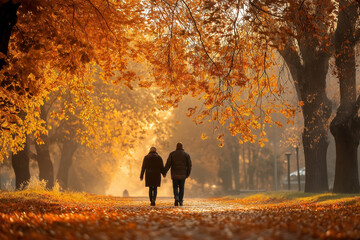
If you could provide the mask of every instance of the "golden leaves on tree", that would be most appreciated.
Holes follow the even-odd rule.
[[[136,1],[127,2],[111,1],[72,1],[70,5],[67,0],[59,1],[34,1],[30,4],[25,0],[18,11],[18,21],[13,30],[9,45],[9,52],[6,58],[6,65],[0,70],[0,81],[2,85],[0,92],[1,106],[0,157],[6,155],[8,147],[15,152],[21,149],[26,135],[37,131],[46,134],[45,124],[39,117],[38,109],[50,92],[60,91],[59,97],[66,92],[71,92],[75,98],[73,103],[69,103],[63,107],[73,114],[76,107],[81,106],[84,110],[79,116],[85,125],[92,125],[90,119],[98,114],[96,108],[88,101],[95,75],[99,77],[104,81],[108,81],[116,74],[125,82],[129,82],[135,78],[135,74],[127,69],[127,63],[132,57],[136,57],[135,48],[131,39],[136,37],[136,28],[131,27],[135,24],[141,29],[141,3]],[[61,118],[66,116],[60,112],[57,116]],[[85,136],[82,142],[87,142]]]
[[[262,146],[266,140],[266,135],[260,134],[264,129],[264,123],[275,124],[271,119],[271,113],[282,112],[288,119],[295,115],[290,106],[278,101],[281,94],[281,88],[277,81],[274,70],[274,56],[268,46],[266,39],[259,38],[257,34],[251,31],[251,27],[245,22],[240,21],[239,6],[233,5],[227,1],[208,1],[204,3],[195,1],[176,1],[167,3],[157,2],[156,7],[149,5],[149,15],[160,23],[149,26],[152,32],[160,33],[152,38],[139,49],[146,53],[142,56],[152,64],[154,79],[149,85],[158,86],[162,89],[158,102],[164,107],[176,106],[183,96],[188,95],[198,98],[203,104],[203,108],[189,108],[188,116],[193,118],[198,125],[206,120],[215,121],[222,125],[226,125],[233,136],[237,135],[244,142],[253,142],[258,141]]]

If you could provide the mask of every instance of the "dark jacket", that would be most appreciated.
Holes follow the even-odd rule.
[[[161,175],[164,171],[164,167],[162,158],[155,152],[150,152],[149,154],[145,156],[143,161],[140,178],[142,179],[145,172],[145,186],[148,187],[155,187],[155,186],[159,187],[161,183]]]
[[[167,173],[170,168],[171,168],[171,178],[174,179],[179,180],[183,180],[190,176],[191,169],[192,165],[190,155],[182,149],[177,149],[177,150],[170,153],[166,163],[164,172]]]

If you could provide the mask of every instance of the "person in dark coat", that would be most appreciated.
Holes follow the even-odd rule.
[[[191,159],[189,154],[184,151],[182,143],[178,142],[176,146],[176,150],[170,153],[165,166],[164,172],[165,176],[166,174],[171,167],[171,176],[173,183],[173,190],[175,201],[174,205],[177,206],[180,204],[180,206],[183,206],[183,199],[184,193],[185,179],[189,177],[191,172],[192,164]]]
[[[151,147],[149,153],[144,158],[143,162],[140,176],[140,180],[143,180],[144,172],[145,174],[145,186],[150,188],[149,189],[149,198],[151,203],[150,205],[155,207],[155,203],[157,194],[157,187],[160,187],[161,183],[161,176],[164,172],[164,166],[162,158],[158,154],[155,147]]]

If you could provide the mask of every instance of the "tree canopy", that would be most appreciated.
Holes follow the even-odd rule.
[[[43,103],[44,99],[50,92],[57,91],[63,92],[70,91],[74,93],[74,100],[66,105],[69,110],[77,106],[85,106],[88,100],[88,96],[93,90],[94,74],[98,75],[103,81],[109,81],[114,75],[126,83],[135,76],[133,72],[127,70],[126,63],[136,55],[131,39],[135,36],[134,32],[141,23],[140,2],[95,1],[2,1],[1,10],[6,12],[10,8],[19,9],[12,14],[7,12],[8,16],[2,15],[2,22],[10,21],[16,25],[10,31],[11,35],[4,36],[6,32],[2,32],[2,45],[6,44],[5,40],[8,36],[8,46],[3,47],[0,79],[1,83],[1,157],[5,154],[9,146],[14,153],[21,149],[24,142],[26,134],[34,132],[38,136],[42,133],[46,133],[43,122],[39,118],[39,108]],[[93,111],[90,110],[79,116],[85,122],[94,116]]]
[[[257,142],[262,146],[267,142],[265,124],[281,126],[280,122],[273,119],[274,113],[282,113],[291,124],[296,109],[283,96],[286,89],[277,76],[281,57],[290,73],[304,118],[304,129],[302,135],[306,169],[306,182],[305,191],[327,191],[329,187],[326,169],[327,138],[332,107],[326,91],[326,83],[331,57],[335,58],[341,96],[340,106],[332,125],[332,132],[335,137],[339,166],[346,166],[336,178],[345,181],[347,171],[355,166],[360,133],[357,114],[360,100],[356,95],[356,64],[355,47],[360,38],[358,1],[343,0],[335,1],[319,1],[263,0],[259,1],[229,0],[155,0],[151,1],[83,0],[40,1],[12,0],[1,0],[0,5],[0,109],[1,113],[0,157],[6,156],[9,150],[15,154],[25,148],[27,136],[33,134],[42,143],[41,136],[48,134],[45,119],[41,119],[41,107],[49,96],[57,92],[62,104],[52,115],[65,120],[71,115],[75,115],[82,127],[75,126],[76,132],[81,134],[81,143],[92,145],[91,140],[98,142],[105,139],[102,134],[119,134],[113,126],[120,123],[129,126],[128,130],[135,134],[140,127],[124,120],[125,115],[130,119],[136,117],[133,111],[136,101],[117,99],[122,108],[130,107],[128,113],[107,115],[102,101],[107,101],[107,97],[99,94],[94,99],[100,80],[105,84],[120,84],[132,89],[137,85],[155,90],[151,97],[156,97],[161,110],[171,110],[187,95],[197,98],[202,103],[188,109],[188,115],[193,117],[197,125],[206,121],[215,121],[215,128],[225,126],[240,144],[247,142]],[[352,143],[345,146],[341,145],[351,132]],[[347,125],[348,135],[340,134],[343,124]],[[358,182],[358,173],[352,172],[352,179]],[[342,153],[350,151],[349,157],[341,158]],[[143,67],[147,73],[143,74],[135,69]],[[360,191],[358,183],[355,188],[345,191]],[[92,129],[103,129],[99,135]],[[222,143],[224,134],[217,137]]]

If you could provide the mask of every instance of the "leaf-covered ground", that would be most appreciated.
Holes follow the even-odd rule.
[[[268,194],[252,195],[247,197],[208,199],[185,199],[184,207],[174,207],[172,198],[159,198],[155,207],[150,207],[147,198],[123,198],[74,193],[69,193],[38,191],[24,191],[20,192],[0,192],[0,239],[98,239],[102,240],[113,239],[275,239],[360,238],[360,197],[353,195],[348,196],[328,194],[317,195],[307,194]]]

